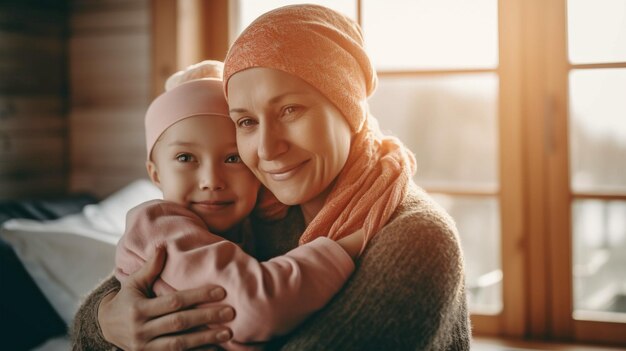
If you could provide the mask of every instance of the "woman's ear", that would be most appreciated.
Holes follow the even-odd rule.
[[[146,162],[146,168],[149,176],[152,182],[160,189],[161,189],[160,178],[159,180],[158,170],[155,163],[153,161],[149,160],[147,161]]]

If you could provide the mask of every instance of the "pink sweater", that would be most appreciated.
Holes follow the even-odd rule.
[[[228,349],[245,349],[245,343],[268,341],[274,337],[287,334],[312,313],[322,308],[341,288],[355,268],[350,256],[333,240],[322,237],[265,262],[260,262],[243,251],[238,245],[210,232],[200,217],[182,206],[162,200],[152,200],[134,208],[127,214],[126,231],[117,246],[115,276],[121,281],[137,270],[154,254],[156,245],[166,244],[168,253],[166,263],[159,280],[154,284],[154,291],[158,296],[173,291],[200,287],[212,284],[222,286],[227,292],[226,298],[217,305],[230,305],[237,311],[234,320],[226,324],[233,332],[232,341],[222,346]]]

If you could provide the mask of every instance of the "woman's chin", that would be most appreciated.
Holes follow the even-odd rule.
[[[306,185],[290,186],[282,185],[284,186],[274,186],[275,190],[269,187],[268,188],[280,202],[286,205],[292,206],[296,205],[300,205],[307,202],[312,197],[310,192],[302,192],[303,188],[306,189]]]
[[[284,204],[290,206],[294,206],[299,205],[303,202],[300,196],[294,196],[294,194],[287,194],[289,193],[282,194],[274,193],[274,194],[278,200],[279,201]]]

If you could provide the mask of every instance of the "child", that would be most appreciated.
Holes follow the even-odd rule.
[[[137,206],[128,213],[125,233],[118,243],[116,258],[116,277],[121,281],[140,268],[159,246],[166,246],[168,255],[165,266],[153,289],[158,296],[176,290],[188,289],[213,284],[223,286],[228,296],[219,304],[231,305],[236,313],[234,320],[226,324],[233,332],[232,340],[220,346],[230,349],[246,348],[246,343],[262,342],[289,332],[309,315],[323,307],[342,286],[354,269],[353,259],[362,247],[362,230],[336,242],[323,237],[266,262],[260,262],[246,253],[242,247],[250,250],[252,236],[247,218],[255,206],[270,219],[277,213],[270,202],[257,200],[260,183],[242,162],[237,151],[234,123],[230,119],[222,88],[221,75],[221,62],[209,61],[190,67],[186,75],[210,77],[182,82],[155,99],[146,113],[147,170],[152,182],[162,190],[164,200],[153,200]]]

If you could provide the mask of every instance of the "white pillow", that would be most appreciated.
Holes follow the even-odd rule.
[[[85,218],[83,214],[75,214],[56,220],[43,222],[29,219],[15,219],[7,221],[0,232],[0,236],[12,246],[25,268],[51,304],[68,325],[71,321],[77,309],[80,299],[93,289],[100,280],[112,272],[114,264],[115,246],[119,237],[95,230]]]
[[[97,204],[88,206],[80,213],[66,216],[56,220],[44,221],[25,219],[13,219],[5,222],[0,232],[0,236],[12,246],[28,272],[51,304],[69,326],[82,298],[92,290],[99,282],[113,271],[115,251],[115,247],[124,230],[126,213],[129,209],[144,201],[161,197],[160,191],[147,180],[140,180],[132,183]]]
[[[44,343],[38,346],[30,351],[67,351],[72,349],[72,345],[69,336],[65,335],[54,338],[49,339]]]
[[[93,227],[104,232],[122,235],[125,227],[125,223],[126,213],[132,208],[142,203],[150,200],[162,198],[162,193],[156,186],[146,179],[140,179],[131,183],[125,187],[111,195],[99,203],[85,206],[83,211],[87,219]]]

